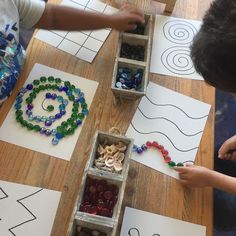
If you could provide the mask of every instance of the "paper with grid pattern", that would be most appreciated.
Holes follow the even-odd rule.
[[[59,49],[75,56],[81,59],[90,63],[92,62],[103,45],[111,31],[111,29],[100,29],[102,30],[82,31],[77,32],[67,31],[57,31],[39,30],[34,37]],[[81,10],[98,12],[106,14],[111,14],[116,13],[117,9],[110,6],[97,0],[63,0],[61,5],[77,8]]]

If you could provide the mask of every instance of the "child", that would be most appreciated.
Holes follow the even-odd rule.
[[[24,63],[24,50],[19,41],[19,27],[30,28],[34,26],[38,28],[60,30],[76,31],[83,30],[88,30],[104,28],[111,28],[122,31],[135,29],[137,23],[144,23],[144,15],[138,10],[132,6],[126,5],[123,7],[116,13],[112,15],[108,15],[86,11],[64,6],[55,5],[38,0],[1,0],[0,3],[0,81],[0,104],[9,96],[18,78]]]
[[[206,14],[203,20],[203,24],[199,32],[195,37],[191,49],[191,56],[197,72],[201,74],[207,83],[219,89],[224,90],[233,94],[236,94],[236,62],[235,58],[236,54],[236,0],[215,0]],[[219,159],[227,160],[231,160],[230,166],[224,173],[227,171],[232,177],[203,167],[191,165],[186,165],[186,167],[176,167],[175,170],[179,172],[180,182],[185,185],[191,187],[201,187],[210,186],[216,188],[214,202],[214,221],[216,227],[225,230],[235,230],[236,228],[235,218],[236,212],[236,170],[234,160],[236,160],[236,136],[234,136],[223,143],[218,152],[218,158],[215,162],[225,166],[225,161],[220,161]],[[233,171],[230,174],[230,167]]]

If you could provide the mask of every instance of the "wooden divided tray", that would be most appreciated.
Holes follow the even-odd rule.
[[[153,19],[152,15],[145,14],[145,25],[139,25],[135,31],[131,32],[126,32],[120,33],[119,39],[119,43],[116,56],[113,73],[112,79],[112,83],[111,88],[113,93],[116,98],[121,99],[135,100],[140,98],[146,94],[147,84],[148,86],[151,51],[153,24]]]
[[[98,131],[95,136],[91,153],[85,168],[79,194],[74,209],[69,227],[67,236],[73,236],[86,235],[85,232],[90,232],[88,235],[115,236],[119,217],[124,194],[125,188],[129,167],[129,162],[133,145],[133,140],[122,136]],[[106,170],[106,168],[100,169],[103,165],[97,165],[101,159],[103,164],[103,158],[107,161],[111,167],[111,170]],[[111,160],[115,160],[122,164],[122,168],[112,169],[115,163]]]

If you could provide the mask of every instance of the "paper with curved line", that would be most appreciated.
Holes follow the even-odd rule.
[[[58,206],[61,194],[60,192],[36,187],[8,182],[0,180],[0,236],[33,236],[50,236],[52,227]]]
[[[180,77],[184,78],[202,80],[202,77],[196,72],[192,61],[190,57],[190,46],[192,42],[193,38],[197,33],[200,27],[201,23],[200,21],[190,20],[160,15],[156,15],[154,31],[154,37],[152,51],[150,71],[153,73]]]
[[[150,82],[148,86],[146,96],[142,98],[128,129],[126,135],[135,139],[135,144],[141,145],[147,141],[156,141],[163,145],[169,152],[170,156],[175,163],[189,161],[193,162],[195,159],[210,109],[210,105],[184,95]],[[178,174],[167,166],[160,152],[152,149],[145,152],[140,155],[136,154],[132,154],[132,159],[175,178],[178,178]]]

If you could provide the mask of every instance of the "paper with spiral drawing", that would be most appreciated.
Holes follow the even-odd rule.
[[[80,126],[75,130],[74,134],[67,136],[60,141],[57,145],[53,145],[51,141],[54,137],[40,134],[40,132],[30,131],[21,126],[17,121],[16,123],[14,104],[13,105],[2,125],[0,129],[0,140],[1,140],[42,153],[69,161],[71,157],[77,141],[81,132],[83,125],[87,119],[85,118]],[[88,109],[91,105],[98,85],[98,83],[94,81],[90,80],[74,75],[48,67],[40,64],[35,64],[25,84],[26,85],[33,82],[33,80],[39,79],[42,76],[60,78],[65,81],[68,81],[72,84],[81,89],[84,94]],[[41,93],[39,93],[33,102],[34,106],[34,114],[42,116],[48,116],[57,114],[58,109],[57,107],[59,104],[57,100],[49,100],[48,104],[55,106],[55,110],[51,113],[46,111],[44,107],[45,101],[45,93],[48,91],[44,91]],[[50,127],[50,129],[55,129],[59,126],[71,116],[72,112],[73,102],[70,100],[66,108],[66,114],[59,119],[54,122]],[[31,123],[36,124],[36,121],[33,122],[29,120],[25,113],[25,109],[22,108],[24,112],[24,118]],[[62,96],[68,99],[65,93],[63,93]],[[62,94],[58,91],[54,91],[58,95]],[[39,123],[39,125],[43,127],[43,122]],[[50,89],[49,92],[53,92]],[[24,105],[25,101],[22,104]]]
[[[179,77],[191,79],[202,80],[202,77],[196,72],[192,61],[190,57],[190,46],[193,40],[193,38],[199,30],[201,25],[201,22],[193,20],[188,20],[179,18],[156,15],[154,32],[154,36],[152,50],[150,72],[160,74]]]
[[[206,236],[206,227],[199,225],[167,217],[147,212],[139,210],[132,208],[126,207],[125,210],[122,226],[120,236]]]
[[[191,161],[192,163],[195,159],[200,142],[209,113],[210,109],[210,105],[184,95],[150,82],[148,86],[146,95],[142,98],[129,127],[126,133],[128,137],[134,138],[134,143],[140,146],[148,141],[156,141],[163,146],[168,151],[171,158],[175,163]],[[167,165],[164,161],[160,151],[149,149],[141,154],[133,153],[132,155],[132,159],[168,175],[173,177],[178,178],[178,174]]]
[[[58,206],[61,194],[61,192],[49,190],[41,188],[25,185],[2,181],[0,179],[0,236],[13,236],[11,235],[19,236],[50,236],[54,220]]]

